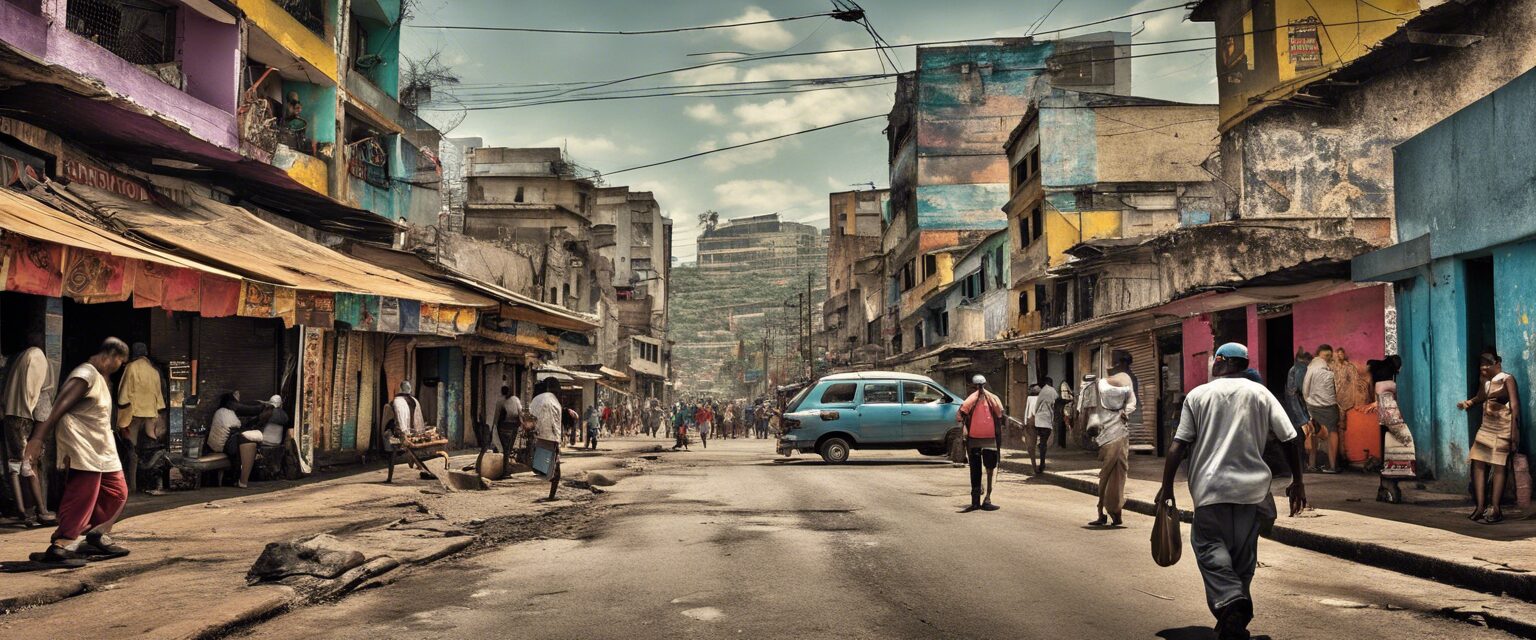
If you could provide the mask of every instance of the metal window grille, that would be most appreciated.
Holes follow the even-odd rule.
[[[279,3],[285,11],[293,17],[301,24],[318,35],[324,35],[324,16],[323,0],[279,0]]]
[[[105,48],[131,63],[143,65],[157,65],[174,61],[174,38],[175,8],[148,0],[69,0],[67,7],[67,29]]]

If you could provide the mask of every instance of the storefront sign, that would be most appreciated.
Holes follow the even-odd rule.
[[[149,191],[138,181],[119,175],[107,169],[90,162],[74,158],[66,158],[62,163],[63,177],[70,183],[80,183],[95,188],[113,193],[132,200],[147,201],[151,200]]]
[[[0,117],[0,133],[11,137],[35,149],[52,155],[57,158],[62,155],[62,143],[60,138],[56,135],[33,125],[10,118]]]

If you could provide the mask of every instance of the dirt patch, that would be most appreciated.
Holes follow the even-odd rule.
[[[592,536],[599,521],[613,507],[603,507],[595,504],[593,495],[583,495],[575,498],[569,503],[536,513],[511,515],[488,518],[474,528],[475,542],[459,555],[464,556],[476,555],[505,546],[536,539],[556,538],[571,539],[583,539]]]

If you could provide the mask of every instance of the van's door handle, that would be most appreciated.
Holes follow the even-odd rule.
[[[901,415],[906,416],[911,414],[911,411],[907,410],[901,411]]]

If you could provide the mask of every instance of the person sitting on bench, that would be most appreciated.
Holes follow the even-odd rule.
[[[220,451],[228,455],[232,463],[238,461],[240,472],[240,479],[237,486],[241,488],[248,488],[251,471],[254,466],[257,448],[262,440],[262,432],[256,429],[246,430],[237,411],[244,408],[236,392],[229,392],[220,396],[219,409],[215,411],[211,421],[208,439],[208,446],[211,451]]]

